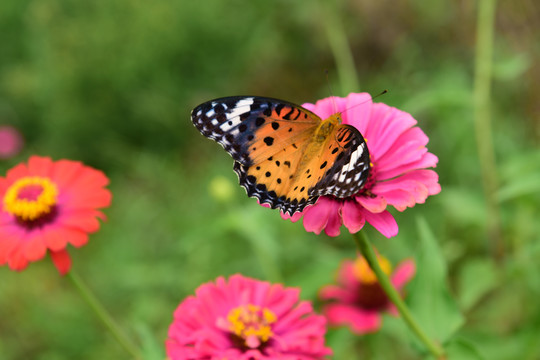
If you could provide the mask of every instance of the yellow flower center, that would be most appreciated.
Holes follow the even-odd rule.
[[[366,284],[374,284],[378,282],[377,278],[375,274],[371,269],[369,265],[364,257],[358,257],[355,261],[353,267],[353,272],[356,277],[361,283]],[[377,259],[380,266],[382,270],[386,275],[390,275],[392,271],[392,266],[388,259],[380,255],[377,255]]]
[[[58,192],[56,187],[49,179],[35,176],[33,177],[25,177],[18,180],[7,189],[3,200],[4,206],[4,210],[12,214],[23,221],[32,221],[50,213],[54,206],[55,206]]]
[[[227,318],[229,325],[229,330],[235,335],[244,340],[244,345],[250,348],[257,348],[263,343],[269,340],[273,334],[270,326],[278,320],[276,316],[271,310],[255,305],[249,304],[237,307],[229,311]]]

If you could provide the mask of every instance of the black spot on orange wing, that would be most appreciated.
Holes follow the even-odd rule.
[[[265,118],[261,117],[258,117],[255,122],[255,125],[258,127],[262,126],[266,121]]]

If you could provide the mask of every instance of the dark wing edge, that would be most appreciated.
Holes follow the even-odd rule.
[[[273,209],[280,209],[281,213],[286,213],[291,216],[297,212],[302,212],[306,206],[315,204],[319,197],[314,195],[309,197],[308,199],[302,199],[301,201],[288,199],[284,196],[278,197],[274,191],[268,191],[265,185],[256,183],[256,178],[247,174],[247,167],[236,161],[235,160],[233,168],[239,179],[239,183],[245,190],[249,197],[257,198],[260,204],[268,204]]]

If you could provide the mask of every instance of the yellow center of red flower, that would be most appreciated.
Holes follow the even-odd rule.
[[[371,269],[369,265],[364,257],[358,257],[355,261],[353,267],[353,272],[356,277],[361,283],[366,284],[374,284],[378,282],[377,278],[375,274]],[[392,266],[390,262],[384,257],[380,255],[377,255],[378,262],[381,269],[386,275],[390,275],[392,271]]]
[[[244,341],[243,345],[249,348],[257,348],[263,343],[267,342],[273,334],[270,326],[277,321],[277,317],[272,311],[267,308],[262,308],[256,305],[249,304],[237,307],[229,311],[227,318],[229,325],[229,330],[236,336]]]
[[[56,186],[49,179],[35,176],[33,177],[25,177],[18,180],[9,187],[6,192],[3,200],[4,206],[4,210],[12,214],[23,221],[32,221],[50,213],[56,204],[57,196],[58,192]]]

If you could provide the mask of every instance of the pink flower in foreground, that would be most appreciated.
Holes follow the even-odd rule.
[[[106,219],[98,209],[109,206],[112,198],[110,191],[104,188],[110,182],[102,172],[86,166],[79,162],[64,160],[54,162],[48,157],[31,156],[27,165],[22,163],[9,170],[5,178],[0,178],[0,265],[8,264],[12,270],[23,270],[29,263],[43,258],[48,252],[59,272],[63,275],[70,270],[71,260],[66,249],[68,244],[79,247],[87,243],[89,234],[97,231],[100,226],[98,219]]]
[[[325,196],[320,198],[317,203],[292,216],[282,214],[283,218],[297,221],[303,216],[304,229],[319,234],[324,228],[326,235],[335,236],[340,235],[340,228],[343,223],[351,233],[359,232],[367,221],[386,237],[391,237],[397,235],[398,229],[396,221],[386,209],[389,204],[401,211],[418,203],[424,203],[427,197],[441,192],[437,172],[425,168],[435,167],[438,161],[436,156],[428,152],[426,145],[429,139],[420,128],[416,127],[416,120],[409,114],[382,103],[372,103],[371,96],[366,93],[352,93],[345,98],[334,97],[320,100],[314,105],[309,103],[301,105],[324,119],[337,112],[341,112],[343,123],[356,127],[366,140],[372,164],[369,177],[363,189],[354,196],[346,199]]]
[[[381,312],[388,312],[393,315],[399,314],[379,284],[376,277],[363,257],[359,257],[354,261],[346,260],[340,267],[337,278],[337,285],[328,285],[322,288],[319,295],[325,303],[323,310],[329,324],[334,326],[345,325],[358,334],[362,334],[376,331],[381,327],[382,317]],[[396,270],[392,273],[391,264],[386,258],[378,255],[379,264],[384,272],[389,276],[394,287],[399,291],[412,279],[416,270],[414,262],[410,260],[406,260],[399,264]]]
[[[323,316],[314,314],[311,304],[305,301],[299,301],[299,288],[285,288],[280,284],[274,284],[245,277],[238,274],[230,277],[228,281],[220,276],[216,281],[203,284],[196,291],[196,295],[187,297],[175,311],[173,323],[170,327],[166,343],[167,355],[172,360],[219,360],[223,359],[232,360],[309,360],[322,359],[332,351],[324,345],[324,338],[326,321]]]
[[[23,144],[23,140],[21,134],[14,127],[10,126],[0,126],[0,159],[7,159],[12,157],[18,154],[22,148]]]

